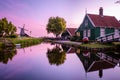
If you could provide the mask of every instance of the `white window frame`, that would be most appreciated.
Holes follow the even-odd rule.
[[[88,20],[86,18],[85,23],[85,27],[89,26],[88,25]]]
[[[88,33],[88,37],[90,37],[91,36],[91,32],[89,28]]]
[[[105,36],[105,28],[100,28],[100,35],[101,37]]]
[[[83,33],[83,37],[86,37],[86,30],[84,30]]]

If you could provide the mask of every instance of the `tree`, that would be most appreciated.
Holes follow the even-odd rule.
[[[9,48],[5,49],[7,48],[2,48],[0,51],[0,63],[3,62],[1,63],[7,64],[9,60],[12,60],[13,58],[17,53],[17,51],[15,47],[10,47],[12,48]]]
[[[11,23],[13,22],[9,22],[8,27],[6,31],[6,34],[9,36],[14,35],[17,30],[16,27]]]
[[[48,22],[47,27],[46,29],[48,33],[53,33],[57,38],[58,36],[59,35],[66,29],[66,20],[65,22],[64,18],[61,18],[57,16],[58,17],[50,17]]]
[[[5,36],[11,37],[9,36],[14,35],[17,29],[16,28],[12,23],[13,22],[8,22],[7,18],[2,18],[0,21],[0,37],[7,37]]]
[[[5,29],[7,29],[8,22],[6,18],[2,18],[0,21],[0,35],[1,37],[4,36],[5,33]]]
[[[62,50],[59,46],[57,46],[52,49],[48,49],[47,54],[48,59],[50,64],[53,65],[57,65],[58,66],[64,63],[66,59],[66,53],[63,51]]]

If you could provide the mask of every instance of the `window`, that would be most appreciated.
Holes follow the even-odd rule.
[[[100,28],[100,36],[105,36],[105,29],[104,28]]]
[[[86,37],[86,30],[84,30],[83,33],[83,37]]]
[[[86,18],[85,23],[85,27],[89,26],[88,25],[88,20]]]
[[[77,32],[76,35],[79,36],[80,36],[80,32]]]
[[[89,38],[91,33],[89,29],[88,31],[88,36]]]

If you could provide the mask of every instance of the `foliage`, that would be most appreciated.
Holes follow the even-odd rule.
[[[38,38],[12,38],[14,39],[9,39],[15,44],[21,44],[21,47],[25,47],[38,44],[42,42],[42,39]]]
[[[2,42],[0,42],[0,51],[3,47],[4,43]]]
[[[16,27],[11,23],[13,22],[8,22],[7,18],[2,18],[0,21],[0,37],[11,37],[9,36],[14,35],[17,30]]]
[[[56,17],[50,17],[48,22],[47,27],[46,29],[48,33],[54,33],[52,34],[56,35],[57,38],[58,36],[59,35],[65,30],[66,26],[66,20],[65,22],[64,18]]]
[[[13,60],[12,59],[17,53],[16,49],[13,47],[9,48],[6,49],[6,48],[0,50],[0,62],[5,63],[3,64],[7,64],[9,60]]]
[[[75,35],[76,36],[72,36],[70,39],[70,41],[82,42],[80,41],[82,41],[80,37]]]
[[[53,64],[59,66],[57,65],[63,64],[66,58],[66,56],[65,52],[60,49],[61,48],[57,46],[52,49],[48,49],[47,54],[48,59],[50,64],[52,65]]]
[[[17,38],[19,36],[17,34],[13,34],[8,37],[12,38]]]

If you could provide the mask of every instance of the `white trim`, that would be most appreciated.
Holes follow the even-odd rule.
[[[90,70],[95,63],[97,61],[94,61],[89,67],[87,70],[87,72]]]
[[[72,48],[69,48],[66,53],[68,53],[71,49]]]
[[[87,36],[86,32],[88,31],[84,30],[83,31],[83,38],[86,37],[87,37]]]
[[[88,33],[88,37],[91,37],[91,30],[89,28]]]
[[[80,29],[81,23],[79,26],[75,31],[75,33],[78,32],[79,27]]]
[[[119,36],[119,30],[120,29],[116,28],[114,30],[114,38],[118,38]]]
[[[100,35],[101,37],[105,36],[105,28],[100,28]]]
[[[73,35],[68,31],[70,30],[66,29],[67,31],[70,35],[71,36]]]
[[[77,28],[75,32],[78,31],[78,30],[83,23],[87,14],[86,13],[82,22],[78,28]]]
[[[94,23],[88,15],[87,13],[87,16],[90,21],[94,27],[96,27]]]

